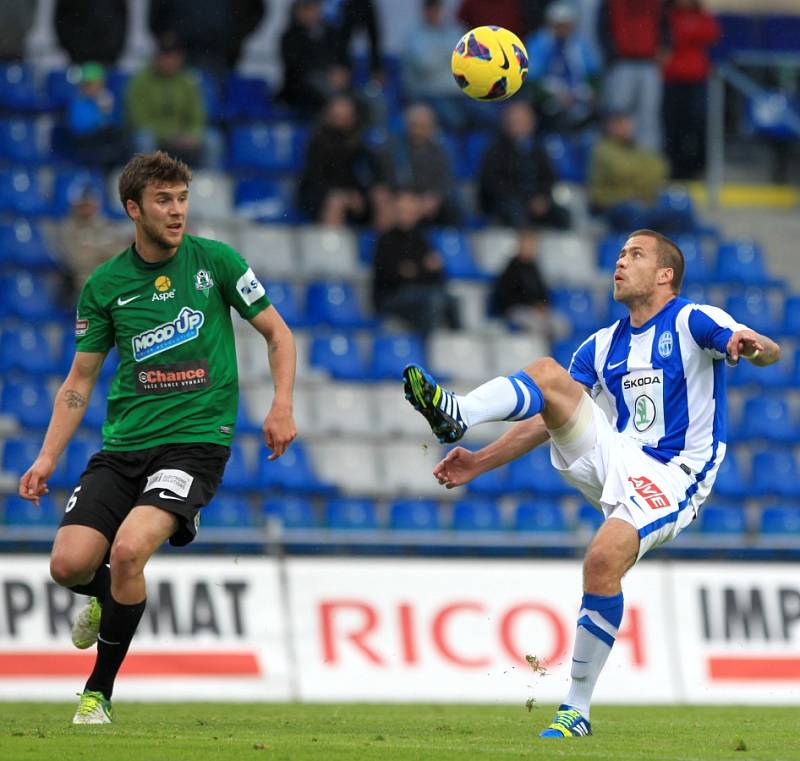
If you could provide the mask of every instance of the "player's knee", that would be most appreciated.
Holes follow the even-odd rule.
[[[110,567],[112,577],[128,577],[138,574],[143,568],[147,558],[141,548],[136,542],[122,538],[117,540],[112,547],[110,558]]]
[[[53,580],[61,586],[68,587],[88,583],[93,577],[94,570],[87,567],[85,563],[76,558],[60,554],[54,554],[50,560],[50,573]]]
[[[594,583],[617,582],[622,576],[624,572],[624,565],[621,561],[619,554],[611,546],[597,545],[589,548],[584,561],[584,577],[589,584]]]
[[[546,395],[549,390],[558,388],[559,384],[568,376],[567,372],[556,360],[551,357],[543,357],[534,361],[532,364],[525,368],[525,372],[531,377],[542,391]]]

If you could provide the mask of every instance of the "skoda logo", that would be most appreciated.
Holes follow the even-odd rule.
[[[638,432],[643,432],[650,428],[655,421],[656,415],[656,407],[654,402],[648,395],[639,395],[634,402],[634,415],[633,422],[634,426]]]
[[[673,350],[673,335],[668,329],[661,334],[658,340],[658,352],[662,358],[668,358],[671,354]]]

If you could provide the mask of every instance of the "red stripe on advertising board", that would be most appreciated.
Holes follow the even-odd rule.
[[[796,657],[710,657],[708,661],[710,678],[717,680],[773,681],[791,681],[800,680],[800,658]]]
[[[121,677],[186,676],[260,676],[261,669],[255,654],[251,652],[147,652],[128,654],[120,672]],[[0,678],[17,677],[39,677],[84,676],[91,672],[95,659],[94,653],[62,653],[23,651],[19,652],[0,652]]]

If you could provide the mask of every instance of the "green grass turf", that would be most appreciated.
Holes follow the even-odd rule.
[[[576,759],[620,761],[647,759],[685,761],[721,759],[739,761],[800,761],[800,708],[600,706],[593,710],[594,737],[544,741],[535,735],[552,717],[554,706],[535,706],[530,715],[523,706],[252,704],[144,704],[119,702],[113,726],[73,727],[70,722],[74,704],[0,703],[0,760],[11,761],[42,759],[49,761],[100,761],[179,760],[206,761],[276,759],[379,759],[385,761],[396,759]]]

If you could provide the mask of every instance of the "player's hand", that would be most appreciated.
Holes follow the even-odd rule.
[[[764,347],[760,340],[760,336],[753,331],[745,329],[733,333],[727,345],[727,353],[731,360],[736,361],[741,357],[750,358],[754,353],[763,351]]]
[[[466,484],[480,474],[476,455],[472,452],[461,447],[457,447],[448,453],[444,459],[434,468],[433,474],[441,484],[450,489]]]
[[[47,494],[49,491],[47,484],[47,480],[55,469],[56,462],[51,458],[40,455],[33,464],[20,479],[18,492],[19,496],[34,503],[38,508],[40,497]]]
[[[297,435],[296,425],[294,420],[291,406],[273,403],[262,427],[265,443],[272,452],[267,460],[275,460],[283,454]]]

